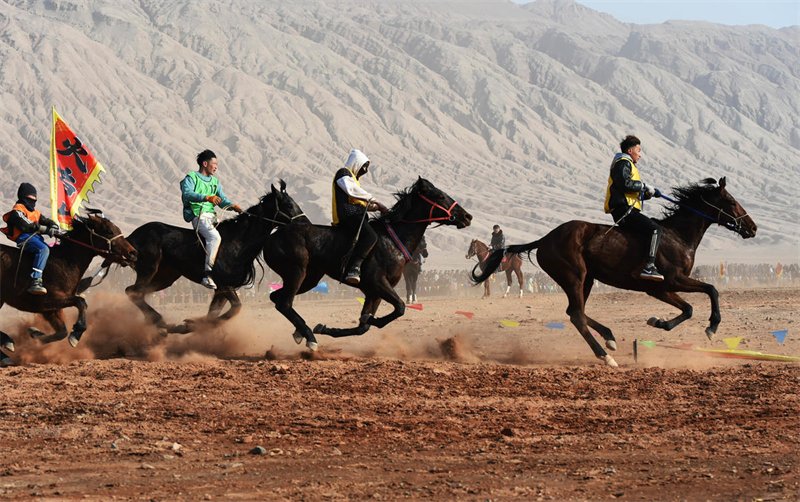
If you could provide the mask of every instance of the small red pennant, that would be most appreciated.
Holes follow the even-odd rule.
[[[471,320],[475,314],[470,312],[457,311],[454,313],[462,315],[466,317]]]

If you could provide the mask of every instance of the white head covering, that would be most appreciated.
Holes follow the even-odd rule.
[[[349,168],[353,173],[357,175],[360,170],[369,160],[367,156],[359,150],[355,149],[351,151],[349,156],[345,164],[345,167]]]

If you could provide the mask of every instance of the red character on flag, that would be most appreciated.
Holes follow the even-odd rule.
[[[52,219],[65,229],[72,229],[72,217],[78,213],[83,201],[88,200],[88,191],[94,191],[93,184],[99,181],[99,174],[105,170],[102,166],[53,108],[53,124],[51,138],[50,167]]]

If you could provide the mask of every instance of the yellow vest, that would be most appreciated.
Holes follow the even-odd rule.
[[[628,206],[633,206],[641,211],[642,207],[641,201],[639,199],[639,192],[625,192],[625,196]],[[610,173],[609,175],[608,184],[604,207],[605,213],[610,213],[611,209],[609,206],[611,195],[611,188],[613,181]],[[640,176],[635,164],[628,159],[623,157],[616,161],[628,161],[631,165],[631,179],[635,181],[641,181]]]
[[[354,206],[367,206],[367,202],[356,198],[350,197],[344,190],[337,186],[336,181],[341,175],[341,170],[346,170],[358,186],[360,186],[360,182],[349,168],[341,168],[336,174],[332,184],[332,222],[333,226],[337,226],[343,217],[347,217],[352,214],[359,214],[364,210],[355,211]],[[350,205],[350,207],[345,206]]]

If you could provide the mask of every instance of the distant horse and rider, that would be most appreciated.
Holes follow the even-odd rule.
[[[429,254],[427,249],[427,245],[424,235],[420,243],[411,255],[411,260],[407,262],[403,270],[403,277],[405,281],[406,295],[406,303],[413,303],[417,302],[417,282],[422,269],[422,262],[423,258],[428,258]]]
[[[512,282],[512,273],[516,275],[519,287],[519,298],[522,298],[524,285],[523,274],[521,270],[523,261],[519,254],[509,252],[501,262],[499,269],[506,274],[506,288],[502,298],[506,298],[509,294]],[[466,254],[466,259],[470,259],[474,257],[478,259],[478,267],[484,271],[486,264],[486,259],[490,255],[490,251],[487,245],[479,240],[475,239],[471,241],[470,246]],[[484,293],[482,298],[489,298],[491,294],[490,281],[484,281]]]
[[[593,328],[603,338],[608,349],[616,351],[616,341],[610,329],[586,315],[585,306],[595,280],[617,288],[642,292],[680,309],[680,315],[668,321],[653,317],[646,321],[648,325],[669,331],[692,316],[692,307],[679,296],[678,292],[703,292],[709,296],[711,303],[710,325],[705,330],[709,340],[713,337],[721,321],[717,290],[714,286],[691,278],[696,252],[705,233],[713,223],[729,229],[746,239],[756,236],[757,226],[727,189],[724,177],[717,182],[709,178],[695,184],[673,188],[671,203],[663,218],[654,220],[664,231],[654,262],[664,279],[657,282],[645,278],[642,271],[646,266],[647,249],[650,245],[624,226],[613,230],[611,226],[575,220],[564,223],[534,242],[492,251],[483,263],[474,267],[472,277],[476,284],[487,280],[499,266],[505,254],[537,251],[537,263],[563,289],[569,300],[566,312],[573,324],[591,348],[596,357],[615,368],[618,364],[600,345],[588,328]]]
[[[88,217],[74,216],[72,223],[72,229],[66,233],[54,235],[62,242],[52,248],[42,280],[47,292],[34,296],[24,289],[27,271],[32,270],[34,257],[32,253],[23,252],[18,248],[0,244],[0,307],[7,304],[21,311],[39,313],[56,331],[51,334],[45,334],[33,327],[28,329],[30,335],[44,343],[48,343],[64,339],[68,333],[62,313],[62,308],[73,307],[78,308],[78,317],[69,336],[69,343],[74,347],[87,327],[86,317],[87,303],[78,293],[78,284],[95,256],[101,256],[110,262],[125,266],[134,264],[137,258],[137,251],[122,235],[120,229],[98,211]],[[4,349],[14,352],[14,342],[7,334],[0,332]],[[10,364],[10,359],[2,353],[3,364]]]

